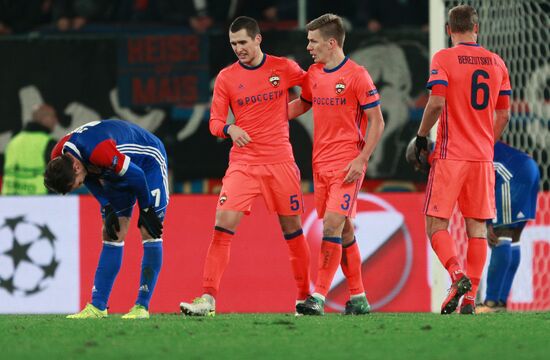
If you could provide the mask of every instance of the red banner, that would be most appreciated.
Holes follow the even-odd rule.
[[[366,291],[373,308],[378,311],[430,311],[430,292],[427,269],[427,240],[424,234],[424,222],[421,210],[424,195],[415,193],[377,195],[361,194],[358,203],[358,211],[355,223],[357,239],[363,258],[363,277]],[[296,290],[292,276],[285,242],[276,215],[268,213],[262,200],[257,200],[251,215],[244,218],[233,241],[230,262],[223,277],[217,301],[217,312],[292,312],[294,308]],[[178,312],[181,300],[189,301],[202,293],[201,282],[204,260],[210,241],[215,217],[216,196],[176,196],[171,197],[165,223],[163,268],[151,304],[152,312]],[[81,283],[81,304],[85,305],[90,299],[94,274],[101,248],[101,219],[97,202],[92,197],[81,197],[81,241],[80,245]],[[135,218],[126,239],[122,269],[115,283],[109,304],[110,312],[126,312],[133,304],[138,291],[142,247]],[[312,274],[315,280],[322,225],[315,215],[312,195],[303,198],[307,210],[303,217],[304,232],[311,246]],[[343,275],[338,272],[328,297],[327,310],[341,311],[349,296]]]

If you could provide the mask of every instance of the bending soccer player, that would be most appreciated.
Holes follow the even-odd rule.
[[[520,240],[522,231],[529,220],[535,219],[536,215],[537,196],[539,187],[540,175],[536,162],[527,154],[501,142],[496,142],[494,150],[494,162],[496,177],[495,193],[496,197],[496,218],[488,224],[489,232],[488,241],[492,248],[487,277],[487,285],[484,303],[476,308],[476,313],[485,313],[505,311],[507,301],[514,278],[520,262]]]
[[[229,27],[229,40],[238,61],[222,70],[216,78],[210,116],[210,130],[213,135],[224,138],[231,137],[233,144],[230,155],[230,163],[225,175],[216,211],[215,227],[204,265],[203,282],[203,295],[190,303],[182,302],[179,307],[185,315],[210,316],[215,315],[215,301],[223,273],[229,262],[231,244],[242,215],[250,213],[253,200],[262,195],[269,210],[278,214],[279,220],[288,248],[291,265],[297,288],[297,301],[304,301],[309,293],[310,278],[309,271],[309,248],[302,231],[300,216],[303,210],[299,170],[295,163],[289,138],[289,127],[287,113],[288,89],[301,84],[305,73],[295,62],[288,59],[264,54],[260,46],[262,39],[257,22],[250,17],[237,17]],[[235,116],[235,124],[226,124],[229,107]]]
[[[136,125],[120,120],[93,121],[74,130],[59,141],[53,151],[44,176],[44,183],[50,189],[61,194],[66,194],[84,184],[101,204],[103,246],[94,278],[91,302],[80,312],[67,317],[75,319],[107,317],[107,306],[112,287],[121,266],[124,242],[128,229],[133,208],[137,199],[140,211],[138,225],[140,229],[143,243],[143,255],[137,300],[131,310],[121,318],[126,319],[138,319],[149,318],[149,305],[162,264],[162,224],[168,203],[167,156],[162,142],[152,134]]]
[[[447,30],[454,46],[440,51],[433,56],[427,88],[432,89],[415,142],[416,155],[419,162],[428,155],[428,141],[426,137],[439,117],[438,131],[426,193],[424,212],[426,216],[426,230],[431,242],[432,248],[451,277],[452,285],[441,307],[441,314],[449,314],[455,311],[461,297],[465,295],[461,308],[461,314],[473,314],[475,310],[475,297],[486,259],[487,245],[487,233],[486,220],[494,218],[495,212],[494,193],[495,175],[492,161],[495,139],[499,138],[509,119],[509,98],[511,90],[507,68],[500,57],[477,44],[478,17],[474,7],[460,4],[449,11]],[[466,272],[458,261],[455,241],[448,231],[449,219],[457,202],[465,220],[468,242]]]
[[[324,303],[337,269],[341,266],[349,285],[350,299],[346,304],[345,314],[366,314],[370,311],[361,276],[361,258],[355,236],[352,220],[355,216],[357,195],[365,175],[369,159],[383,132],[384,124],[378,93],[368,72],[345,55],[343,49],[345,33],[341,17],[331,14],[325,14],[306,25],[308,40],[307,49],[315,62],[308,70],[302,89],[302,96],[289,104],[289,118],[294,118],[313,107],[314,130],[313,151],[314,193],[316,209],[319,217],[323,219],[323,237],[319,256],[318,273],[314,293],[296,307],[297,313],[305,315],[324,315]],[[369,129],[365,136],[368,118]]]

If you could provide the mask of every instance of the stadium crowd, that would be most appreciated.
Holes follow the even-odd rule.
[[[0,35],[21,34],[32,32],[58,32],[77,31],[93,32],[102,26],[113,27],[122,25],[131,26],[140,25],[185,26],[197,32],[201,32],[225,29],[232,20],[241,15],[250,16],[259,20],[263,29],[288,29],[297,27],[298,9],[299,1],[295,0],[25,0],[1,0],[0,5]],[[344,2],[338,2],[326,0],[309,0],[306,9],[307,18],[312,19],[328,12],[334,12],[343,16],[347,28],[367,29],[372,32],[403,27],[418,27],[428,31],[428,1],[396,0],[352,0]]]

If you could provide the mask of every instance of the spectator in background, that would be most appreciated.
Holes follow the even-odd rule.
[[[0,3],[0,35],[6,35],[25,32],[32,30],[38,26],[47,24],[51,22],[52,0],[27,0],[23,1],[19,0],[2,0]]]
[[[359,17],[358,22],[363,25],[366,25],[367,29],[372,32],[376,32],[389,29],[416,27],[428,32],[428,0],[383,0],[377,1],[369,0],[359,2]]]
[[[277,23],[282,20],[287,20],[289,19],[296,20],[296,0],[198,0],[205,3],[205,8],[217,27],[221,29],[226,29],[229,24],[236,18],[240,16],[246,16],[257,19],[262,23]]]
[[[307,19],[315,19],[323,15],[323,14],[332,13],[339,15],[343,20],[345,29],[348,31],[357,23],[357,17],[359,5],[358,3],[363,3],[366,1],[356,0],[339,1],[329,0],[317,0],[308,3],[307,14]],[[374,0],[367,0],[370,2]]]
[[[158,20],[158,15],[157,11],[156,0],[118,0],[115,14],[113,19],[118,22],[153,22]]]
[[[178,25],[184,25],[188,26],[198,33],[202,33],[208,30],[212,26],[214,22],[208,11],[208,4],[206,0],[201,0],[197,1],[193,0],[157,0],[156,4],[159,16],[159,20],[167,24]]]
[[[2,195],[37,195],[49,193],[43,183],[43,174],[50,157],[50,154],[57,142],[50,135],[57,124],[58,120],[55,109],[51,106],[47,104],[41,104],[35,108],[32,114],[32,121],[27,124],[21,132],[11,139],[6,148],[5,154],[4,173]]]
[[[53,19],[59,31],[79,30],[91,21],[107,21],[112,19],[117,6],[117,1],[103,0],[56,0],[53,4]]]
[[[262,22],[274,22],[278,21],[278,0],[233,0],[228,3],[230,3],[228,15],[231,19],[237,16],[247,16],[255,18]],[[212,3],[220,2],[220,0],[212,0]]]

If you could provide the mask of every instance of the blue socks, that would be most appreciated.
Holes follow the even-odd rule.
[[[92,299],[91,303],[100,310],[105,310],[115,280],[121,267],[122,261],[124,242],[120,243],[110,243],[104,242],[98,265],[96,271],[94,281],[94,286],[92,292]],[[162,264],[162,240],[157,241],[148,241],[143,244],[144,251],[142,261],[140,284],[138,296],[136,303],[143,306],[148,309],[150,300],[155,287]]]
[[[147,309],[149,308],[149,303],[155,287],[162,264],[163,251],[162,244],[162,240],[158,239],[158,241],[147,241],[143,243],[143,247],[144,251],[142,261],[140,284],[138,296],[136,304],[143,306]]]
[[[498,302],[500,295],[504,279],[508,271],[511,259],[511,238],[499,238],[499,244],[492,249],[492,251],[487,276],[487,287],[485,300],[488,301]]]
[[[105,310],[107,306],[107,302],[112,289],[113,284],[122,264],[122,259],[124,242],[120,243],[104,243],[96,271],[94,281],[94,286],[92,292],[92,299],[91,303],[100,310]]]
[[[520,262],[520,243],[511,244],[511,238],[501,237],[497,246],[492,249],[492,251],[487,276],[487,288],[485,301],[492,301],[496,303],[506,303],[511,289],[512,284]]]
[[[521,257],[520,246],[520,242],[512,244],[511,249],[511,259],[509,267],[503,282],[500,294],[499,301],[506,303],[509,295],[514,278],[519,266]]]

